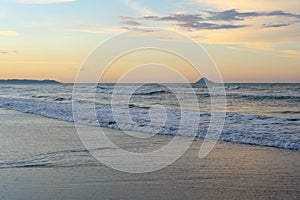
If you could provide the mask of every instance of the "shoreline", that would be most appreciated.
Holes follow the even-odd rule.
[[[254,198],[261,199],[299,199],[300,195],[300,151],[235,143],[222,141],[218,143],[210,154],[202,160],[197,157],[202,139],[197,138],[181,158],[167,167],[158,171],[142,174],[130,174],[114,170],[105,166],[81,151],[73,161],[74,154],[68,154],[60,160],[49,160],[50,165],[43,167],[0,168],[0,199],[139,199],[209,199],[218,199],[222,198],[231,199],[250,199]],[[38,155],[45,155],[50,152],[65,152],[66,150],[83,149],[82,145],[72,123],[48,118],[33,114],[26,114],[15,111],[0,109],[1,133],[2,141],[1,162],[27,158]],[[120,131],[106,129],[116,143],[124,144],[124,148],[139,149],[138,143],[122,141],[118,135]],[[168,141],[169,136],[159,135],[158,141]],[[14,145],[16,146],[10,149]]]

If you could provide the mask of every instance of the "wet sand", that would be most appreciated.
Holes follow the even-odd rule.
[[[183,156],[173,164],[159,171],[141,174],[131,174],[114,170],[100,163],[91,157],[82,156],[86,164],[82,165],[63,165],[69,160],[63,160],[57,165],[10,167],[0,168],[0,199],[10,200],[19,199],[65,199],[175,199],[300,199],[300,152],[274,148],[219,142],[208,156],[203,159],[198,158],[199,148],[203,140],[197,139]],[[46,118],[40,116],[20,113],[14,111],[0,110],[0,127],[1,143],[0,163],[17,160],[52,151],[62,151],[68,149],[83,149],[73,124]],[[141,148],[141,144],[134,141],[125,141],[119,136],[120,132],[115,130],[106,129],[113,140],[128,148],[135,149]],[[170,140],[170,136],[159,136],[157,140],[161,142]]]

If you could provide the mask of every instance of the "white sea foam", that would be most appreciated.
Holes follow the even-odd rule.
[[[296,150],[300,150],[300,119],[296,118],[284,118],[266,117],[258,115],[246,115],[231,113],[226,114],[226,120],[223,132],[220,137],[220,140],[239,143],[251,144]],[[111,110],[110,104],[100,104],[96,106],[97,115],[99,123],[92,121],[88,118],[82,118],[80,122],[87,125],[99,125],[103,127],[133,131],[171,135],[177,134],[178,125],[180,124],[180,110],[176,109],[166,109],[166,123],[162,125],[161,123],[152,123],[149,114],[149,108],[140,106],[127,106],[121,105],[118,107],[120,118],[126,113],[125,110],[130,109],[132,122],[122,121],[115,122]],[[30,99],[4,98],[0,97],[0,107],[15,110],[26,113],[36,114],[51,118],[62,120],[64,121],[73,122],[72,105],[50,102],[44,102],[34,101]],[[210,113],[190,110],[184,110],[185,113],[195,117],[195,111],[200,118],[199,130],[197,137],[203,138],[206,134],[210,118]],[[157,116],[164,116],[164,111],[157,108],[155,111]],[[188,136],[190,133],[188,125],[187,129],[180,134]],[[82,109],[82,116],[88,116],[83,113],[88,111]]]

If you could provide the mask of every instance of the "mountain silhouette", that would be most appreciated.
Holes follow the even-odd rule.
[[[210,84],[214,84],[214,82],[210,80],[205,77],[202,77],[201,79],[194,83],[197,84],[204,84],[209,85]]]

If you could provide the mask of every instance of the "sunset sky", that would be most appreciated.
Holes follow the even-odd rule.
[[[145,33],[154,28],[162,28],[182,33],[202,45],[207,51],[218,67],[225,82],[300,82],[300,5],[299,0],[193,0],[115,0],[108,1],[90,0],[0,0],[0,79],[20,78],[25,79],[53,79],[64,82],[73,82],[82,63],[92,50],[104,41],[127,30],[134,30],[141,34]],[[156,76],[148,71],[146,76]],[[110,72],[116,74],[118,70],[117,68]],[[178,42],[175,37],[173,42]]]

